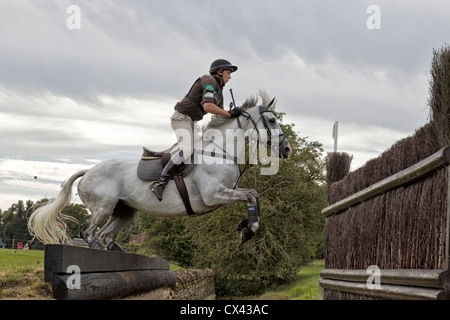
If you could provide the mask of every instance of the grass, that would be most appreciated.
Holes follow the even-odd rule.
[[[16,298],[20,299],[29,298],[51,298],[51,289],[49,284],[43,281],[44,267],[44,251],[34,250],[0,249],[0,299],[11,298]]]
[[[316,260],[306,266],[301,268],[297,275],[297,279],[293,282],[289,284],[280,286],[273,290],[268,291],[256,299],[260,300],[316,300],[320,299],[319,294],[319,284],[320,272],[324,267],[324,260]]]
[[[181,269],[185,269],[177,265],[170,263],[170,269],[171,271],[175,271]]]

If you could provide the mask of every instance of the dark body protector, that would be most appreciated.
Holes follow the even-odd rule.
[[[212,75],[204,75],[196,80],[186,96],[181,101],[176,104],[175,109],[179,112],[190,117],[194,121],[200,121],[206,113],[203,108],[203,103],[212,103],[223,109],[223,87],[221,84],[221,79]]]

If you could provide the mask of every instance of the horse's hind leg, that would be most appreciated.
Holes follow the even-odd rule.
[[[121,201],[119,201],[116,206],[113,213],[110,217],[108,221],[97,234],[98,240],[106,245],[108,250],[124,251],[119,245],[114,242],[114,238],[118,232],[132,221],[136,213],[136,210],[128,206]]]
[[[87,206],[91,212],[91,217],[88,224],[84,227],[81,233],[82,238],[87,242],[90,248],[97,249],[104,249],[104,246],[98,241],[97,236],[98,232],[97,231],[113,212],[117,202],[111,202],[107,203],[102,201],[101,205],[91,206]]]
[[[89,221],[89,223],[85,226],[81,232],[81,235],[83,239],[87,242],[90,248],[95,249],[104,249],[103,245],[95,238],[95,234],[96,230],[100,227],[102,223],[106,219],[98,219],[98,216],[93,215]]]

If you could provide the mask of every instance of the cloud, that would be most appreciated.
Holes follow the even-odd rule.
[[[405,72],[422,72],[431,54],[431,48],[442,44],[443,33],[436,32],[436,25],[442,29],[449,24],[442,8],[450,6],[440,0],[441,10],[435,5],[428,6],[408,4],[394,5],[387,1],[379,3],[382,10],[382,29],[375,33],[367,29],[366,24],[368,3],[350,0],[347,5],[333,1],[234,1],[220,2],[164,1],[135,1],[131,4],[123,1],[94,2],[90,1],[18,1],[12,5],[7,2],[0,4],[2,22],[9,27],[0,32],[3,49],[0,56],[3,62],[0,66],[1,82],[11,88],[34,94],[50,91],[54,94],[95,101],[99,94],[119,96],[179,96],[185,93],[194,75],[206,72],[212,60],[219,57],[231,57],[244,68],[256,57],[260,60],[279,62],[286,53],[292,53],[309,63],[316,64],[333,59],[348,66],[399,69]],[[66,29],[67,7],[75,3],[81,7],[81,30]],[[418,42],[426,44],[421,51],[412,47]],[[428,23],[410,24],[412,18]],[[407,16],[411,9],[415,15]]]
[[[184,93],[186,84],[176,90],[178,74],[190,69],[189,80],[194,72],[194,65],[206,57],[206,53],[197,52],[201,43],[192,41],[190,36],[180,32],[185,26],[177,25],[179,19],[173,19],[174,12],[169,12],[160,3],[156,6],[147,2],[137,1],[132,6],[122,1],[115,1],[99,3],[90,1],[75,1],[81,7],[81,30],[70,30],[66,28],[66,7],[74,1],[39,1],[32,2],[16,1],[15,5],[1,4],[0,10],[3,23],[9,26],[8,30],[15,30],[13,35],[4,30],[0,33],[0,37],[3,41],[3,49],[0,55],[3,62],[0,66],[1,81],[6,88],[34,95],[50,92],[58,96],[67,96],[73,99],[90,101],[99,105],[98,95],[123,96],[165,97]],[[187,54],[184,59],[175,59],[180,50]],[[203,63],[205,71],[209,65],[211,57]],[[204,39],[205,43],[212,39]]]
[[[288,115],[294,115],[298,117],[319,117],[323,119],[338,120],[365,125],[393,127],[401,131],[410,131],[422,124],[427,117],[426,99],[427,91],[427,79],[425,74],[412,76],[390,71],[389,69],[373,69],[369,67],[363,69],[350,67],[337,60],[331,59],[318,64],[310,64],[293,54],[288,54],[277,62],[262,64],[256,62],[251,64],[252,70],[256,70],[254,74],[236,75],[233,85],[244,88],[244,83],[251,83],[252,76],[255,76],[254,87],[249,91],[256,91],[256,87],[270,84],[269,93],[277,96],[279,100],[278,107]],[[281,78],[272,79],[273,74],[282,74]],[[258,69],[257,65],[264,66]]]
[[[12,203],[16,203],[19,200],[31,200],[35,202],[43,198],[48,198],[55,197],[60,190],[61,184],[77,171],[84,169],[89,169],[96,163],[92,161],[87,161],[83,164],[77,163],[69,163],[55,159],[44,161],[11,159],[0,158],[0,208],[6,210]],[[80,201],[76,196],[73,201]]]
[[[165,149],[175,141],[169,126],[169,118],[173,110],[174,100],[149,100],[133,98],[125,98],[121,99],[105,96],[97,97],[100,102],[108,107],[102,108],[94,108],[87,104],[80,103],[69,98],[49,95],[42,97],[24,97],[17,93],[4,91],[0,98],[0,120],[3,124],[0,130],[2,141],[0,154],[24,154],[35,155],[44,154],[48,156],[69,155],[83,157],[106,156],[126,152],[138,155],[141,150],[142,146]]]
[[[57,181],[64,181],[75,172],[83,169],[87,169],[93,166],[93,164],[76,164],[53,161],[37,161],[10,159],[0,159],[0,176],[4,179],[8,179],[15,182],[14,178],[19,177],[22,179],[35,180],[39,179],[39,184],[46,180]]]

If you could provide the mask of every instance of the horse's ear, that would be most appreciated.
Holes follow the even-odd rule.
[[[268,105],[268,108],[272,110],[275,108],[276,101],[276,97],[274,97]]]

